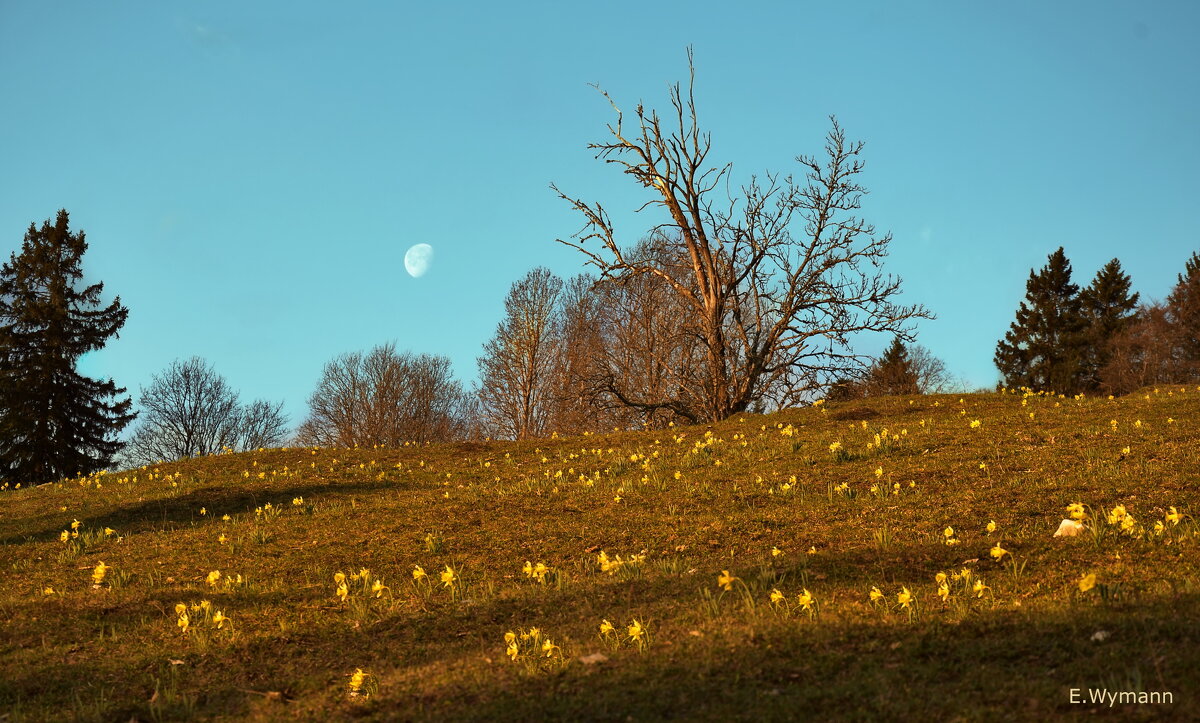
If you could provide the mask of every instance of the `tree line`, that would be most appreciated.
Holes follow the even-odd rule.
[[[698,122],[694,68],[689,51],[689,83],[670,87],[665,115],[637,103],[631,121],[604,91],[614,113],[605,138],[589,145],[599,160],[621,172],[646,195],[642,210],[656,215],[648,233],[627,242],[602,205],[552,189],[583,219],[582,229],[560,242],[578,250],[588,271],[565,280],[536,267],[510,287],[502,319],[477,360],[479,382],[469,389],[454,377],[448,357],[397,350],[394,343],[340,355],[326,364],[293,436],[281,402],[244,401],[204,359],[177,360],[140,391],[138,410],[113,380],[91,380],[76,371],[77,359],[117,336],[129,313],[118,298],[102,306],[103,284],[82,285],[83,232],[70,232],[68,212],[27,231],[22,249],[0,268],[0,483],[11,484],[83,475],[108,467],[294,443],[327,446],[389,446],[476,437],[527,439],[551,434],[712,422],[743,412],[763,412],[812,400],[945,391],[955,385],[941,361],[915,342],[913,323],[934,317],[924,306],[898,304],[902,280],[883,271],[892,236],[862,218],[863,142],[851,140],[833,117],[821,154],[796,156],[797,174],[770,171],[734,182],[731,164],[710,161],[711,139]],[[1116,259],[1082,292],[1070,282],[1070,267],[1060,249],[1040,273],[1031,273],[1027,299],[994,357],[1006,384],[1058,391],[1125,390],[1144,384],[1197,377],[1200,262],[1195,254],[1165,304],[1140,305]],[[893,341],[879,359],[854,348],[862,334],[881,334]]]
[[[1060,246],[1040,270],[1032,270],[1026,284],[1026,294],[1006,335],[997,343],[994,359],[1006,385],[1067,394],[1089,393],[1122,394],[1153,384],[1186,384],[1200,381],[1200,253],[1192,253],[1164,302],[1142,302],[1117,258],[1105,263],[1088,286],[1082,289],[1072,281],[1072,266]]]

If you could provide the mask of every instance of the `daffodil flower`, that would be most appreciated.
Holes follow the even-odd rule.
[[[349,685],[350,696],[358,696],[367,676],[361,668],[357,668],[350,678]]]
[[[641,623],[636,619],[628,626],[627,631],[629,638],[637,642],[641,642],[644,634],[644,629]]]
[[[912,597],[910,592],[907,587],[903,587],[901,592],[897,596],[897,602],[903,608],[908,609],[912,601]]]

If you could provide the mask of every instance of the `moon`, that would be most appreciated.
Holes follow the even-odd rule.
[[[424,275],[428,271],[432,264],[434,256],[433,247],[428,244],[420,243],[409,248],[406,253],[404,259],[404,263],[407,273],[414,278],[418,278]]]

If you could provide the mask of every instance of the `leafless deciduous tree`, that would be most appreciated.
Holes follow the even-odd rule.
[[[559,309],[555,334],[558,344],[553,385],[553,416],[550,428],[563,434],[578,434],[588,431],[599,431],[627,427],[628,409],[608,403],[602,398],[600,387],[600,362],[604,353],[602,319],[606,305],[596,286],[596,278],[588,274],[580,274],[566,281],[559,297]]]
[[[563,282],[545,267],[537,267],[513,284],[504,302],[505,316],[498,325],[494,336],[485,344],[482,355],[477,361],[480,377],[478,396],[485,424],[499,436],[516,440],[544,436],[554,413],[556,374],[561,352],[560,323],[558,319],[558,302]]]
[[[681,411],[701,408],[705,401],[705,357],[702,326],[683,297],[658,275],[642,274],[607,278],[595,287],[601,313],[598,318],[600,344],[593,357],[592,382],[595,403],[613,409],[623,408],[635,412],[625,422],[648,426],[662,426],[671,421],[696,420]],[[639,241],[625,256],[639,263],[670,270],[672,275],[686,278],[686,258],[678,241],[660,232]]]
[[[869,360],[851,349],[852,336],[859,332],[889,332],[910,340],[909,321],[932,316],[922,307],[894,304],[901,280],[880,271],[892,236],[876,234],[874,227],[856,215],[865,190],[856,180],[864,168],[861,142],[849,142],[835,119],[827,137],[823,158],[799,156],[807,180],[802,184],[775,173],[752,178],[736,192],[728,190],[731,165],[709,166],[710,136],[700,130],[694,96],[694,68],[689,50],[691,76],[686,95],[677,83],[670,91],[671,114],[666,119],[637,105],[635,129],[628,133],[623,114],[610,99],[617,118],[608,127],[612,139],[590,145],[599,158],[616,165],[654,196],[641,207],[664,210],[667,219],[654,232],[677,246],[681,264],[631,253],[621,242],[604,206],[573,198],[551,187],[585,217],[585,227],[570,240],[559,240],[581,251],[604,278],[629,283],[641,277],[654,277],[677,297],[695,331],[701,351],[700,365],[689,382],[645,397],[637,390],[621,390],[625,404],[638,409],[665,409],[687,420],[719,420],[762,400],[785,406],[824,386],[832,377],[863,366]]]
[[[1187,380],[1188,375],[1176,351],[1178,347],[1176,328],[1170,323],[1168,311],[1164,305],[1151,303],[1140,306],[1135,319],[1109,342],[1109,355],[1107,363],[1100,371],[1100,390],[1105,393],[1119,395],[1129,393],[1139,388],[1156,384],[1177,383]]]
[[[136,427],[125,453],[126,461],[132,464],[143,464],[219,453],[227,448],[236,451],[282,445],[288,434],[287,419],[282,410],[282,402],[274,403],[258,400],[244,406],[239,399],[239,395],[213,367],[198,356],[182,361],[176,360],[163,374],[154,376],[150,386],[142,390],[139,402],[141,409]]]
[[[466,434],[465,406],[470,403],[460,383],[454,379],[448,357],[396,352],[394,344],[375,346],[369,353],[354,352],[342,355],[326,364],[316,389],[309,399],[309,415],[299,428],[297,438],[298,444],[343,447],[383,445],[393,446],[407,442],[443,441],[461,438]]]

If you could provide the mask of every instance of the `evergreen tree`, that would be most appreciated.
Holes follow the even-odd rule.
[[[1016,312],[1016,319],[1003,339],[997,345],[994,360],[1008,387],[1025,387],[1062,393],[1076,393],[1082,385],[1083,352],[1086,325],[1081,310],[1078,285],[1071,283],[1071,266],[1062,247],[1049,256],[1047,265],[1038,272],[1031,272],[1026,285],[1027,293]]]
[[[1183,377],[1180,381],[1197,379],[1200,375],[1200,252],[1192,254],[1186,263],[1184,273],[1178,276],[1178,281],[1168,296],[1166,306],[1166,319],[1171,326],[1174,345],[1173,355]]]
[[[48,219],[39,230],[31,223],[19,255],[15,251],[0,269],[0,479],[27,484],[90,473],[106,467],[124,445],[114,438],[136,415],[130,413],[131,399],[119,399],[126,389],[116,387],[112,380],[98,381],[78,374],[75,363],[85,353],[102,348],[109,337],[117,335],[129,312],[117,299],[101,309],[102,282],[80,287],[83,277],[81,259],[87,248],[83,232],[70,233],[68,212],[61,209],[53,226]]]
[[[871,368],[867,381],[867,393],[873,395],[903,395],[920,393],[917,374],[906,347],[897,335],[889,347]]]
[[[1136,292],[1131,295],[1131,279],[1123,272],[1119,260],[1114,258],[1099,271],[1090,286],[1082,291],[1080,297],[1081,309],[1086,325],[1084,333],[1083,366],[1081,373],[1081,386],[1092,391],[1100,386],[1100,372],[1110,360],[1112,341],[1135,319],[1139,296]]]

